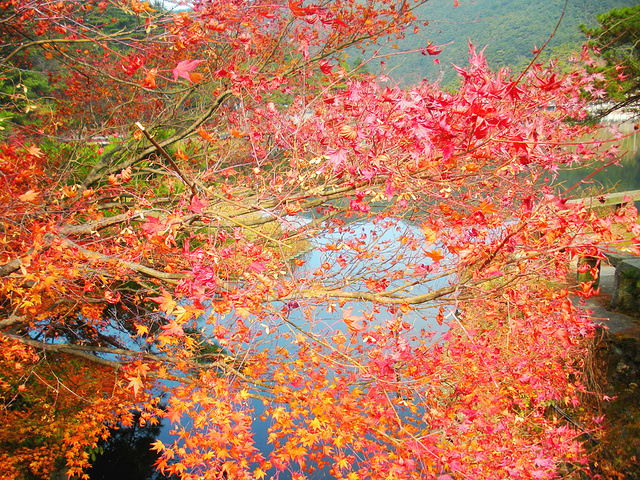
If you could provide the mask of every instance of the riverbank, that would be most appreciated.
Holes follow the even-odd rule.
[[[593,433],[589,446],[594,452],[592,468],[596,478],[611,479],[640,479],[640,318],[613,310],[610,305],[612,295],[615,269],[609,266],[603,266],[601,270],[599,294],[588,299],[573,298],[574,304],[585,310],[594,321],[601,326],[595,339],[587,368],[588,377],[587,386],[596,395],[588,394],[582,415],[604,416],[601,430]]]

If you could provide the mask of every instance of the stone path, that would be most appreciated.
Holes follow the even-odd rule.
[[[586,310],[592,311],[590,316],[598,323],[607,327],[611,334],[640,332],[640,321],[630,316],[610,310],[609,306],[613,289],[613,284],[615,269],[613,266],[602,265],[600,275],[600,291],[599,295],[586,299],[573,298],[574,304]]]

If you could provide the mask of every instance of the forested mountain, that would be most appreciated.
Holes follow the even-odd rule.
[[[458,0],[459,6],[454,7],[454,0],[432,0],[419,9],[419,20],[430,22],[416,33],[408,32],[406,39],[397,44],[397,49],[390,44],[386,51],[395,52],[424,48],[430,43],[447,46],[437,57],[416,53],[392,56],[384,60],[385,69],[394,80],[407,85],[425,79],[431,82],[438,80],[445,86],[455,85],[456,75],[450,64],[466,65],[469,39],[478,49],[486,48],[485,53],[492,68],[505,67],[517,69],[526,65],[533,57],[534,46],[540,47],[548,40],[563,12],[564,0],[548,0],[540,1],[520,0]],[[596,25],[596,15],[612,9],[637,4],[637,0],[568,0],[566,11],[559,28],[544,54],[545,58],[567,57],[570,52],[580,48],[585,39],[579,28],[579,24]],[[440,63],[434,64],[436,57]]]

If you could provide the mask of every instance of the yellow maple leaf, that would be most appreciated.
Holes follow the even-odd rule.
[[[165,450],[166,447],[164,445],[160,440],[156,440],[158,441],[152,443],[151,446],[151,450],[153,450],[159,452],[159,453]]]
[[[173,310],[172,314],[176,316],[176,322],[181,323],[182,323],[188,320],[192,317],[193,313],[192,311],[187,309],[183,306],[178,306]]]
[[[137,332],[138,333],[136,334],[141,336],[149,333],[149,331],[148,327],[144,325],[134,324]]]
[[[244,307],[236,307],[235,310],[236,310],[236,314],[241,317],[241,318],[246,320],[251,314],[252,312],[248,309]]]
[[[430,245],[436,242],[438,235],[436,231],[426,226],[424,226],[421,228],[425,236],[425,241],[426,245]]]

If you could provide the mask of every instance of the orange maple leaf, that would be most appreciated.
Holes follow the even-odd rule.
[[[169,419],[171,423],[179,423],[181,418],[181,412],[177,409],[168,409],[166,413],[165,414],[165,418]]]
[[[442,255],[440,250],[431,250],[433,251],[428,251],[424,253],[429,257],[435,262],[436,262],[444,258],[444,256]]]
[[[215,139],[212,135],[207,132],[201,127],[197,130],[197,132],[202,139],[209,141],[214,141]]]
[[[135,373],[139,376],[142,375],[142,377],[146,377],[147,373],[150,369],[149,365],[145,363],[140,363],[136,364],[134,369]]]
[[[171,320],[168,324],[164,325],[161,327],[165,332],[168,335],[180,336],[184,336],[185,334],[183,328],[182,330],[182,326],[178,324],[175,320]]]
[[[480,205],[480,206],[475,208],[476,211],[480,211],[484,213],[495,213],[496,211],[493,204],[483,201]]]
[[[149,330],[147,326],[136,324],[134,324],[136,329],[137,335],[141,336],[149,333]]]
[[[38,197],[39,193],[33,190],[28,190],[27,192],[19,196],[18,199],[23,202],[32,202]]]
[[[141,378],[138,376],[134,377],[128,376],[126,377],[129,381],[129,383],[127,386],[128,389],[133,389],[134,394],[134,398],[137,398],[138,392],[139,390],[143,385]]]
[[[364,317],[355,315],[352,315],[353,308],[343,310],[343,320],[348,328],[349,332],[353,333],[364,330],[365,326],[358,324],[358,322],[364,320]]]
[[[34,145],[31,146],[27,148],[27,152],[31,155],[35,156],[37,158],[41,158],[42,154],[42,150],[38,147]]]
[[[148,297],[147,299],[155,302],[159,304],[159,309],[168,315],[170,315],[173,311],[177,305],[177,304],[166,290],[162,289],[162,296],[156,297]]]

